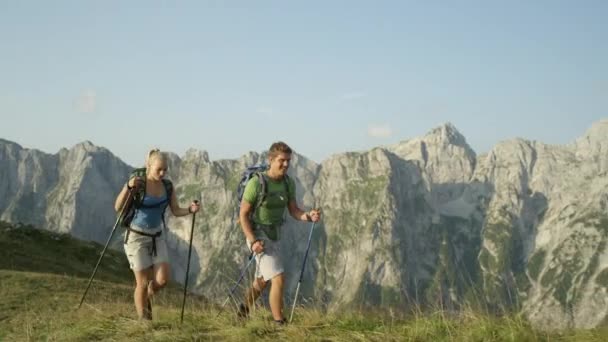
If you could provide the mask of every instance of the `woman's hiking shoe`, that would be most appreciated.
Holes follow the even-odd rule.
[[[147,320],[152,320],[152,307],[150,299],[147,299],[147,306],[144,310],[142,319]]]
[[[155,295],[154,286],[154,280],[150,280],[148,283],[147,288],[147,294],[148,298],[150,298]]]
[[[247,307],[242,303],[239,306],[237,313],[237,316],[240,318],[247,318],[249,315],[249,311]]]

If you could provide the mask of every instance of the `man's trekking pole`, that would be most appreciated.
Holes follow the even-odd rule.
[[[181,319],[180,323],[183,323],[183,319],[185,303],[186,299],[187,290],[189,275],[190,262],[191,256],[192,246],[193,234],[195,223],[195,217],[196,213],[193,213],[192,220],[191,232],[190,236],[189,249],[188,256],[187,267],[184,284],[184,289],[182,306],[181,313]],[[198,204],[198,201],[195,200],[194,203]]]
[[[300,287],[303,277],[306,263],[311,243],[312,236],[315,225],[316,222],[313,222],[311,228],[309,235],[308,240],[307,246],[304,258],[300,275],[298,283],[296,290],[296,292],[289,321],[291,323],[295,309],[297,301],[297,299]]]
[[[254,252],[252,251],[249,257],[249,259],[245,267],[242,271],[236,283],[232,288],[229,293],[228,296],[220,308],[220,309],[216,317],[220,315],[222,312],[225,306],[233,295],[238,286],[244,277],[246,273],[247,270],[255,258],[254,256]]]
[[[83,303],[101,262],[104,255],[115,232],[119,224],[123,217],[124,212],[127,205],[131,199],[132,189],[129,189],[127,197],[124,202],[116,221],[104,247],[90,278],[87,286],[78,306],[78,310]]]

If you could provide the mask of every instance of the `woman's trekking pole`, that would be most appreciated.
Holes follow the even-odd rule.
[[[104,255],[115,232],[119,224],[123,217],[123,215],[128,203],[130,202],[132,193],[132,189],[129,189],[128,193],[127,198],[124,202],[120,212],[118,216],[111,232],[103,249],[95,267],[91,276],[90,277],[88,284],[78,306],[78,310],[83,303],[101,262]]]
[[[183,319],[185,303],[186,299],[187,290],[189,275],[190,262],[191,256],[192,246],[193,234],[195,223],[195,217],[196,213],[193,213],[192,220],[191,232],[190,236],[189,249],[188,256],[187,267],[184,284],[184,289],[182,306],[181,311],[181,319],[180,323],[183,323]],[[198,201],[193,201],[198,204]]]
[[[297,301],[299,291],[300,287],[303,277],[306,263],[311,243],[312,236],[315,225],[316,222],[313,222],[311,228],[309,235],[308,240],[307,246],[304,258],[300,275],[293,304],[291,313],[289,321],[291,323],[295,309]]]
[[[249,257],[249,259],[245,267],[242,271],[236,283],[232,288],[229,293],[228,296],[220,308],[216,317],[218,317],[222,312],[225,306],[233,295],[238,286],[244,277],[246,273],[247,270],[255,258],[254,257],[254,252],[252,251]]]

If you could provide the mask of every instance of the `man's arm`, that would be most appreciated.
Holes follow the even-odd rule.
[[[288,209],[291,216],[295,219],[301,221],[310,221],[311,219],[309,213],[299,208],[296,201],[294,200],[290,200],[288,204]]]
[[[295,183],[291,178],[288,185],[289,187],[289,191],[288,209],[290,214],[293,218],[297,220],[302,221],[316,222],[320,220],[320,210],[315,208],[314,208],[309,211],[305,211],[299,208],[295,198]]]
[[[239,214],[239,220],[242,230],[245,235],[247,241],[251,243],[250,249],[257,254],[262,253],[264,249],[262,241],[257,239],[254,232],[254,227],[251,218],[254,208],[254,203],[257,203],[257,192],[259,183],[257,177],[250,179],[245,188],[241,202]]]
[[[243,199],[240,206],[239,219],[242,230],[245,235],[246,239],[250,242],[256,241],[255,235],[253,231],[253,226],[250,217],[253,208],[252,204]]]

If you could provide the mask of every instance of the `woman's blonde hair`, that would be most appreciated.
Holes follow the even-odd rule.
[[[146,167],[149,168],[154,160],[159,160],[163,162],[164,163],[166,163],[166,159],[164,153],[161,152],[158,148],[154,148],[149,151],[147,156],[146,159]]]

